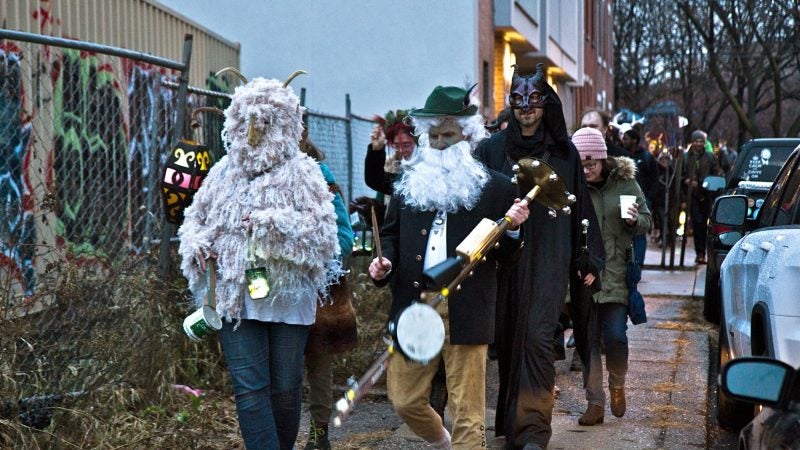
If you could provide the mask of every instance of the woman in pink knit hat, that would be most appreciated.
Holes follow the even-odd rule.
[[[636,166],[634,161],[627,157],[608,157],[605,141],[601,132],[592,128],[581,128],[573,134],[572,141],[579,152],[594,208],[600,225],[607,258],[605,268],[601,274],[603,290],[594,295],[599,325],[599,333],[595,333],[591,348],[590,370],[586,379],[587,410],[578,420],[579,424],[589,426],[603,423],[605,406],[605,394],[602,384],[602,363],[600,355],[600,341],[604,343],[609,380],[610,404],[612,414],[617,417],[623,417],[626,407],[624,388],[628,362],[627,320],[629,292],[626,281],[626,266],[632,254],[632,239],[635,234],[645,232],[651,226],[651,214],[647,207],[642,190],[635,180]],[[634,203],[623,212],[620,206],[620,196],[635,196]]]

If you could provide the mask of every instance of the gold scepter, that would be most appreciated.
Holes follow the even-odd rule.
[[[495,222],[484,218],[456,248],[457,257],[450,258],[424,272],[423,279],[429,287],[442,286],[434,295],[421,294],[421,298],[431,310],[440,302],[447,299],[451,293],[459,289],[461,282],[469,276],[478,263],[485,260],[485,255],[498,244],[499,240],[512,223],[510,217],[506,216]],[[550,218],[557,217],[556,207],[565,215],[571,214],[571,205],[576,201],[576,197],[568,191],[564,182],[547,163],[533,158],[522,158],[513,168],[515,175],[512,181],[523,189],[529,188],[521,203],[527,205],[535,199],[547,207]],[[388,368],[389,360],[395,352],[395,342],[389,339],[388,347],[368,369],[362,377],[350,387],[336,404],[337,414],[332,423],[336,427],[341,426],[342,422],[353,413],[355,407]],[[396,324],[390,322],[388,331],[394,336],[399,334],[397,329],[418,326],[412,318],[404,323],[402,312]],[[397,342],[399,350],[404,354],[401,342]],[[434,311],[435,316],[441,319]]]

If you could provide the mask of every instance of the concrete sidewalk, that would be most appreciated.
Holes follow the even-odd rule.
[[[627,412],[624,418],[613,417],[607,404],[604,424],[591,427],[578,426],[577,420],[586,408],[581,372],[569,372],[569,362],[573,351],[568,349],[567,360],[556,362],[557,384],[561,390],[553,412],[553,435],[548,449],[640,449],[706,447],[706,434],[708,359],[708,336],[706,331],[692,322],[689,310],[702,294],[705,266],[694,267],[695,254],[689,241],[684,258],[686,267],[669,270],[656,269],[661,259],[661,250],[655,247],[648,248],[640,290],[645,298],[648,317],[648,323],[636,326],[629,323],[628,336],[630,345],[629,370],[626,382]],[[421,449],[429,448],[408,430],[394,413],[388,401],[361,404],[355,414],[340,429],[330,429],[335,448]],[[505,440],[492,435],[497,395],[497,363],[490,362],[487,372],[487,442],[490,448],[503,448]]]
[[[702,297],[705,266],[694,267],[695,252],[687,248],[684,260],[687,267],[677,270],[644,269],[639,288],[645,298],[648,317],[648,323],[635,326],[628,324],[629,352],[629,369],[626,381],[627,413],[623,418],[613,417],[607,404],[604,424],[592,427],[579,426],[576,421],[586,408],[581,373],[568,371],[568,360],[557,364],[557,384],[561,389],[561,395],[557,401],[552,423],[554,432],[549,449],[591,448],[596,449],[706,448],[706,436],[708,357],[708,333],[700,326],[692,323],[689,308]],[[661,250],[653,247],[648,249],[645,264],[651,267],[660,264]]]

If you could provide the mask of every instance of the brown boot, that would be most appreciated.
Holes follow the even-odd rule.
[[[624,387],[610,387],[610,405],[612,414],[617,417],[623,417],[625,413],[626,409],[626,403],[625,396]]]
[[[590,404],[585,412],[578,420],[579,425],[587,426],[591,426],[603,423],[604,419],[604,411],[602,406]]]

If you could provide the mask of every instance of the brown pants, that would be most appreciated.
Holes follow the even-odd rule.
[[[443,423],[441,418],[429,404],[431,381],[437,372],[440,359],[444,360],[449,397],[448,410],[453,423],[452,442],[454,449],[475,449],[486,448],[485,411],[485,382],[487,345],[451,345],[449,341],[449,324],[446,302],[441,302],[436,308],[444,320],[446,335],[445,342],[440,356],[425,365],[410,361],[398,354],[391,358],[387,372],[387,382],[388,394],[396,412],[408,425],[412,431],[431,444],[442,438]]]
[[[335,355],[324,352],[305,354],[305,365],[307,381],[309,386],[309,408],[312,418],[317,425],[324,425],[328,424],[331,416],[333,399],[332,378],[332,370]]]

